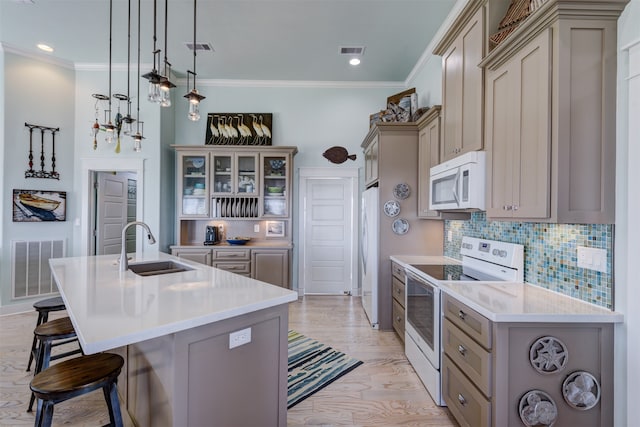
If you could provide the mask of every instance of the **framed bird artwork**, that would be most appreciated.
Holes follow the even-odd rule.
[[[272,145],[272,113],[208,113],[207,117],[205,145],[249,145],[268,146]]]

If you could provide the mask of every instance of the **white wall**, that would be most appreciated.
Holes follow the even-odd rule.
[[[75,136],[74,117],[74,71],[71,67],[50,62],[46,62],[4,51],[3,82],[4,95],[2,117],[3,122],[2,171],[2,240],[0,268],[0,306],[12,303],[10,254],[11,240],[30,240],[63,239],[69,249],[72,232],[72,221],[58,222],[12,222],[12,189],[67,191],[67,215],[73,212],[74,199],[72,195],[74,172],[74,140]],[[28,168],[29,131],[24,122],[49,127],[59,127],[60,131],[56,135],[56,170],[60,175],[60,179],[25,178],[25,172]],[[34,169],[40,169],[40,133],[34,130]],[[51,144],[45,144],[45,170],[51,170]]]

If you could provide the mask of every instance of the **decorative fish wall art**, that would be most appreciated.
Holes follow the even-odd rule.
[[[344,162],[348,159],[356,161],[357,156],[354,154],[349,155],[347,150],[343,147],[339,146],[334,146],[324,151],[323,156],[331,162],[336,164],[340,164]]]

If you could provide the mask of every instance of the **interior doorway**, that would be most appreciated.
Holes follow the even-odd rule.
[[[137,175],[133,172],[113,171],[111,172],[95,172],[93,178],[94,202],[94,211],[91,217],[94,223],[93,227],[93,234],[92,255],[120,254],[122,248],[121,237],[122,228],[129,222],[136,220]],[[134,228],[130,228],[126,234],[126,253],[136,252],[136,234]]]
[[[144,159],[132,158],[111,159],[107,160],[100,158],[86,158],[81,160],[81,206],[80,221],[81,225],[80,246],[80,255],[86,256],[95,254],[95,241],[94,230],[96,225],[95,214],[96,196],[93,185],[98,172],[126,172],[135,176],[136,183],[135,200],[135,218],[141,221],[144,217]],[[142,252],[143,244],[143,239],[135,239],[135,250],[126,250],[130,252]]]
[[[358,184],[358,168],[300,168],[299,179],[300,220],[299,225],[299,294],[324,294],[328,295],[343,294],[357,294],[358,278],[357,260],[358,200],[357,194]]]

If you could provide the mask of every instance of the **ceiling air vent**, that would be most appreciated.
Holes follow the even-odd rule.
[[[365,48],[366,47],[360,46],[344,46],[340,47],[340,54],[345,55],[363,55]]]
[[[194,42],[185,42],[186,47],[190,50],[193,51],[195,46],[195,50],[197,51],[214,52],[214,50],[210,43],[208,43],[196,42],[194,46]]]

